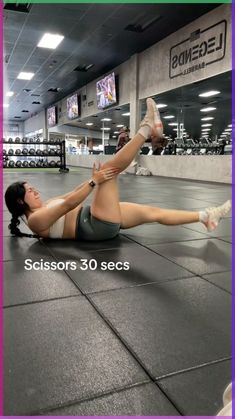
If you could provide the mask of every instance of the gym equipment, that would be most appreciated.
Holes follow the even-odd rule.
[[[12,160],[10,160],[8,164],[9,167],[11,168],[15,167],[15,162]]]
[[[30,162],[22,159],[18,159],[16,163],[12,160],[8,167],[17,167],[15,168],[24,167],[30,167],[32,168],[37,167],[54,168],[58,167],[60,173],[65,173],[69,171],[66,167],[66,156],[65,141],[61,140],[60,145],[58,139],[50,141],[47,140],[42,140],[41,136],[38,135],[33,138],[22,137],[22,139],[19,137],[15,137],[14,140],[10,137],[7,142],[14,142],[19,144],[23,144],[23,148],[14,149],[12,148],[2,150],[2,157],[9,158],[6,156],[21,156],[25,157],[29,155],[32,156],[38,156]],[[38,145],[44,143],[44,141],[48,144],[45,145],[46,148],[43,150],[36,146],[35,148],[31,147],[25,147],[25,145],[38,143]],[[57,161],[51,159],[51,162],[48,162],[47,156],[57,156]]]
[[[4,161],[3,164],[3,168],[7,168],[8,166],[8,165],[7,161]]]

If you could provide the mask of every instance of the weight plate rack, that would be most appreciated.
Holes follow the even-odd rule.
[[[15,168],[13,169],[22,168],[29,169],[36,168],[59,168],[59,173],[65,173],[69,172],[69,168],[66,167],[66,155],[65,140],[60,141],[56,140],[48,141],[45,140],[41,141],[33,141],[33,139],[27,139],[27,142],[24,137],[22,140],[17,137],[15,141],[11,138],[7,140],[3,139],[2,141],[3,147],[2,155],[3,165],[2,163],[3,168]],[[44,150],[40,150],[39,146],[43,145],[47,146]],[[27,157],[35,157],[35,160],[28,161]],[[16,161],[10,159],[13,157],[17,157],[20,159]],[[48,161],[47,157],[54,157],[55,159]],[[12,148],[15,144],[18,148]],[[4,148],[4,144],[5,145],[9,146]],[[50,148],[51,145],[54,148]],[[35,148],[31,147],[34,146]]]

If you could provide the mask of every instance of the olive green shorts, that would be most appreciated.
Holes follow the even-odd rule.
[[[76,225],[76,239],[86,241],[100,241],[104,240],[111,239],[118,235],[120,228],[120,223],[114,223],[100,220],[91,215],[90,206],[86,206],[81,209],[78,215]]]

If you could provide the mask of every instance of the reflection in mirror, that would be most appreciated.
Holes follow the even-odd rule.
[[[210,78],[163,93],[153,97],[158,105],[164,127],[164,132],[169,142],[162,154],[182,154],[186,155],[195,154],[232,154],[232,76],[231,72],[227,72]],[[145,101],[142,101],[142,117],[144,116],[146,109]]]

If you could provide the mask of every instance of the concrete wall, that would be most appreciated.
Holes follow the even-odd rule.
[[[21,137],[23,137],[24,133],[24,123],[19,121],[20,122],[14,121],[6,121],[8,122],[3,122],[3,134],[4,138],[8,139],[10,137],[14,138],[18,136]]]
[[[144,51],[140,54],[139,65],[139,97],[140,99],[177,88],[183,85],[189,84],[231,70],[232,66],[231,57],[232,45],[231,12],[232,8],[231,4],[224,4],[203,16]],[[190,37],[191,33],[199,29],[202,31],[224,19],[227,20],[227,35],[225,55],[223,59],[212,64],[208,65],[201,69],[190,73],[186,75],[179,76],[171,79],[169,75],[170,48]]]
[[[213,182],[232,183],[232,155],[223,155],[221,156],[139,156],[138,162],[141,166],[146,167],[151,171],[153,175],[195,180]]]
[[[228,155],[224,155],[222,156],[138,156],[138,164],[148,169],[156,176],[160,176],[195,180],[212,182],[227,183],[232,184],[232,156]],[[104,162],[110,159],[110,155],[75,155],[66,157],[67,165],[92,168],[93,162]]]
[[[40,129],[43,129],[43,138],[46,138],[46,116],[45,109],[38,114],[28,119],[24,122],[24,134],[27,135],[28,133],[36,131]]]

